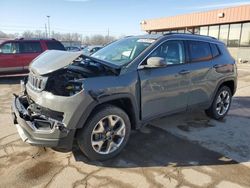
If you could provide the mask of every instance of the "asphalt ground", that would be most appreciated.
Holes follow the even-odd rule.
[[[250,187],[250,170],[249,166],[250,158],[250,150],[249,146],[250,140],[250,120],[249,116],[250,108],[250,65],[238,65],[239,77],[238,89],[233,101],[231,109],[225,120],[220,122],[209,119],[201,112],[189,112],[159,119],[153,121],[148,125],[140,130],[132,132],[130,139],[127,145],[120,155],[110,160],[103,162],[96,162],[90,161],[81,153],[76,144],[71,152],[59,152],[48,148],[36,147],[28,145],[21,140],[12,121],[10,113],[10,106],[13,92],[18,93],[20,89],[19,83],[22,76],[7,78],[0,78],[0,187],[120,187],[219,187],[232,188],[243,187]]]

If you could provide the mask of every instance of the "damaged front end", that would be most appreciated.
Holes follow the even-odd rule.
[[[74,131],[67,128],[66,125],[62,122],[64,113],[55,111],[40,106],[33,102],[30,102],[27,95],[23,95],[19,96],[15,95],[12,106],[12,112],[13,118],[19,134],[23,141],[33,145],[53,147],[57,147],[66,149],[70,149],[72,144],[73,140]]]
[[[116,74],[116,70],[102,65],[89,58],[85,57],[78,53],[55,51],[49,51],[51,52],[46,52],[40,56],[31,64],[30,71],[27,81],[23,83],[24,91],[19,96],[15,95],[12,106],[14,122],[21,137],[24,141],[34,145],[62,148],[71,148],[73,141],[77,125],[82,114],[82,113],[93,100],[93,98],[84,92],[84,83],[86,78],[101,76],[112,75]]]

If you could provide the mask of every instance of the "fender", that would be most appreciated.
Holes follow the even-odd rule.
[[[108,103],[120,99],[129,99],[132,105],[133,115],[134,122],[130,122],[134,124],[135,129],[137,129],[140,127],[141,123],[139,115],[140,113],[139,109],[134,96],[132,94],[128,93],[107,94],[104,95],[102,94],[98,96],[92,91],[89,92],[89,93],[94,100],[86,109],[87,110],[83,111],[80,119],[78,123],[77,124],[76,129],[82,128],[90,116],[93,111],[99,106],[103,104]]]

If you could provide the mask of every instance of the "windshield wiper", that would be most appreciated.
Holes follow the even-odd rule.
[[[82,56],[86,58],[101,64],[102,65],[107,69],[108,69],[116,75],[119,75],[119,71],[121,67],[117,65],[112,64],[103,60],[98,59],[91,56],[85,55],[83,54]]]
[[[91,56],[85,55],[83,53],[83,57],[90,59],[101,64],[105,65],[114,69],[120,69],[121,67],[121,66],[113,64],[103,60],[101,60],[97,58]]]

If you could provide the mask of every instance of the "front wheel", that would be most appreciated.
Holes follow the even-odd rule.
[[[111,158],[118,154],[123,149],[127,142],[129,138],[130,132],[131,127],[129,118],[127,114],[121,109],[115,106],[109,105],[98,109],[90,118],[81,130],[79,130],[77,134],[77,138],[78,144],[81,150],[89,159],[94,160],[106,160]]]
[[[226,86],[224,86],[220,88],[216,94],[212,104],[209,109],[206,110],[206,114],[210,117],[214,119],[219,120],[224,118],[228,112],[231,104],[232,94],[230,88]]]

